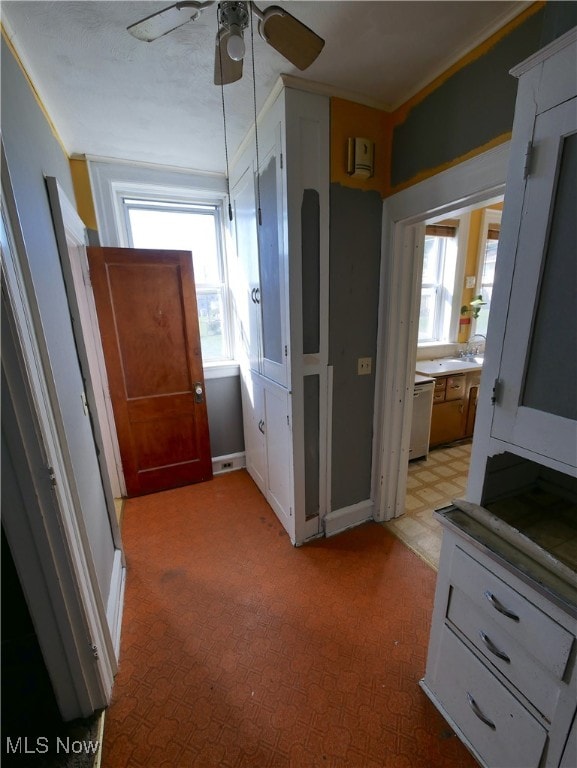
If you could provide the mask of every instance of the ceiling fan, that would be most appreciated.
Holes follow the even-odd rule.
[[[254,2],[219,2],[218,7],[218,30],[216,38],[214,82],[217,86],[232,83],[242,78],[243,60],[245,54],[244,31],[249,25],[251,11],[258,20],[258,31],[263,39],[297,68],[303,70],[312,64],[320,53],[324,45],[324,40],[290,13],[279,6],[272,5],[261,11]],[[138,39],[150,42],[191,21],[196,21],[205,10],[214,4],[215,0],[200,2],[186,0],[172,5],[129,26],[128,31]]]

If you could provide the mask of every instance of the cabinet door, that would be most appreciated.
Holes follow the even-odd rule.
[[[515,263],[499,378],[498,395],[491,432],[494,437],[574,468],[577,463],[577,324],[574,319],[577,302],[577,281],[575,263],[577,248],[577,99],[573,98],[539,116],[535,122],[531,173],[527,179]]]
[[[462,399],[433,404],[431,421],[430,442],[431,446],[449,443],[462,438],[464,433],[463,415],[464,411],[464,401]]]
[[[254,167],[250,163],[231,192],[232,202],[234,213],[237,267],[234,271],[234,278],[232,287],[235,298],[235,307],[240,337],[240,354],[243,363],[247,362],[252,370],[259,371],[260,361],[260,337],[259,280],[257,222]]]
[[[291,436],[288,416],[289,396],[286,390],[272,384],[264,384],[264,391],[265,435],[267,463],[267,499],[293,542],[295,538],[295,530],[292,500],[292,463],[290,450]]]
[[[287,258],[284,233],[284,206],[281,161],[281,131],[280,124],[276,124],[270,134],[264,134],[262,144],[265,149],[267,145],[266,138],[270,135],[270,145],[260,162],[259,182],[260,190],[261,223],[258,227],[259,259],[259,296],[261,319],[262,347],[262,374],[283,386],[287,386],[286,292],[287,276]]]
[[[248,372],[244,372],[241,376],[241,388],[244,428],[246,466],[247,470],[263,494],[267,495],[265,429],[264,394],[262,385],[258,377]]]

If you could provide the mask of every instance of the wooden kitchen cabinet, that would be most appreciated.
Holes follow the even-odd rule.
[[[461,374],[435,377],[435,386],[433,398],[433,404],[429,445],[432,447],[453,442],[463,438],[465,434],[466,420],[466,374]]]
[[[433,403],[431,422],[430,443],[430,447],[453,442],[463,437],[463,417],[465,405],[463,399]]]

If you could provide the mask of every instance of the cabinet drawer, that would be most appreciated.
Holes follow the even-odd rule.
[[[456,584],[480,610],[488,614],[496,625],[507,634],[556,678],[563,679],[575,637],[571,633],[467,554],[460,548],[456,547],[451,569],[450,579],[452,584]]]
[[[445,400],[455,400],[464,398],[466,390],[466,378],[465,374],[459,374],[457,375],[447,376],[446,385]]]
[[[458,588],[452,587],[447,618],[480,652],[492,664],[550,721],[555,711],[562,683],[547,670],[520,644],[497,624],[485,609],[474,602]],[[487,603],[489,611],[494,610]]]
[[[535,768],[539,765],[547,737],[546,730],[453,633],[445,626],[432,690],[446,711],[487,765],[493,768]]]
[[[435,377],[435,384],[434,386],[435,394],[445,391],[447,382],[447,377]]]

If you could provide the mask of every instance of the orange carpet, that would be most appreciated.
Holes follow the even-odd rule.
[[[124,512],[123,533],[128,569],[120,664],[111,705],[106,718],[102,768],[394,768],[472,768],[477,765],[417,685],[424,672],[436,573],[380,525],[371,524],[295,549],[247,473],[241,470],[202,484],[127,501]]]

